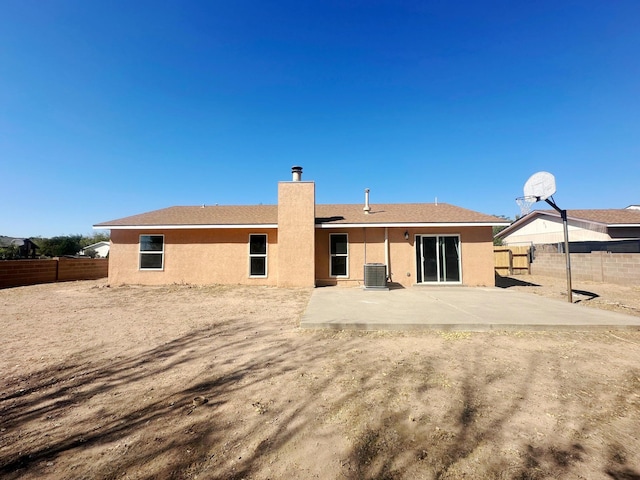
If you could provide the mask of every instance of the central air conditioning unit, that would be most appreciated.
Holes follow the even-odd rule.
[[[387,276],[386,265],[382,263],[369,263],[364,265],[364,289],[388,289],[387,284]]]

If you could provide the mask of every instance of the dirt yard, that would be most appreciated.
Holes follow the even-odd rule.
[[[603,332],[421,332],[301,331],[296,326],[312,291],[305,289],[170,286],[164,287],[108,286],[103,280],[0,289],[0,324],[3,332],[0,359],[0,477],[8,479],[342,479],[543,479],[640,479],[640,332],[627,330]],[[600,295],[575,298],[581,303],[640,314],[640,289],[579,284],[573,288]],[[562,298],[563,283],[537,277],[512,277],[504,286]]]
[[[627,286],[572,280],[572,299],[574,303],[636,316],[640,316],[640,286]],[[517,275],[509,277],[497,277],[496,283],[499,287],[517,290],[556,299],[567,300],[567,283],[566,278],[557,278],[533,275]]]

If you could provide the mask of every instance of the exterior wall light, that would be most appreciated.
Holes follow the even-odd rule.
[[[405,240],[409,240],[409,233],[410,232],[406,231],[405,230],[404,235]]]

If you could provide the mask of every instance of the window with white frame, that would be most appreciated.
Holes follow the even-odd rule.
[[[267,277],[267,234],[249,234],[249,261],[250,277]]]
[[[336,233],[334,234],[330,234],[330,277],[348,277],[348,235],[345,233]]]
[[[164,264],[164,235],[140,235],[139,240],[139,266],[140,270],[163,270]]]

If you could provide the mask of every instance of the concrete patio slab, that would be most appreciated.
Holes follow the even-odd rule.
[[[422,329],[478,331],[503,330],[547,330],[640,329],[640,317],[607,311],[501,288],[461,287],[418,287],[385,291],[369,291],[358,288],[324,287],[314,289],[307,308],[300,321],[300,328],[358,329],[363,330],[411,330]]]

